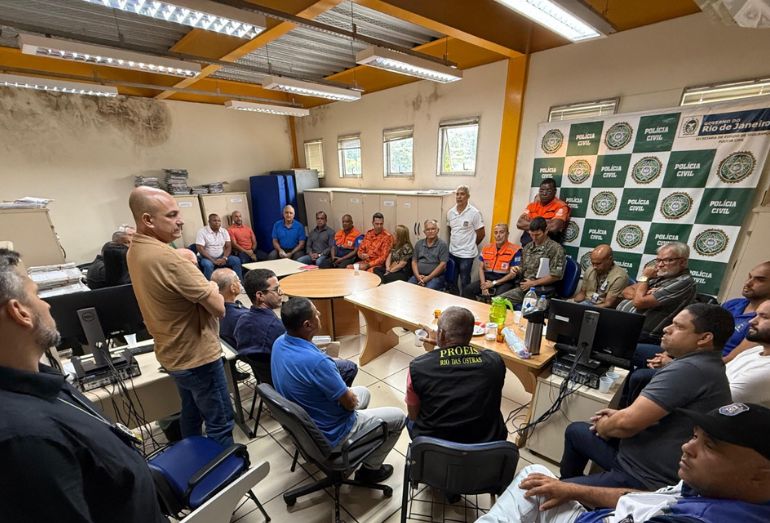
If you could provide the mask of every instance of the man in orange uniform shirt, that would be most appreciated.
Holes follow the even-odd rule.
[[[373,215],[372,228],[367,232],[358,249],[359,264],[359,268],[373,273],[374,268],[378,266],[383,266],[394,242],[393,235],[384,229],[384,216],[378,212]],[[353,268],[349,265],[348,268]]]
[[[527,206],[526,210],[519,218],[516,225],[518,229],[522,230],[521,242],[522,246],[530,242],[531,238],[528,231],[531,220],[537,217],[543,217],[547,223],[547,231],[549,236],[560,244],[563,240],[563,233],[570,218],[570,208],[566,203],[556,197],[556,181],[552,178],[546,178],[541,181],[537,198]]]
[[[360,233],[354,226],[351,215],[346,214],[341,217],[342,228],[335,233],[335,244],[332,250],[332,263],[335,268],[343,268],[355,262],[357,253],[355,243]]]
[[[231,215],[231,225],[227,230],[230,236],[233,254],[239,257],[242,263],[246,263],[267,260],[267,253],[261,250],[257,249],[257,241],[254,233],[251,227],[243,223],[241,212],[236,210]]]

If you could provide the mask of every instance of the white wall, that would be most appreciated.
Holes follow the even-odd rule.
[[[104,100],[68,95],[58,95],[0,88],[0,201],[27,196],[47,197],[56,200],[49,206],[52,220],[67,254],[67,260],[79,263],[91,260],[118,225],[131,222],[127,199],[136,175],[163,175],[162,168],[185,168],[190,172],[189,185],[221,181],[230,182],[226,190],[247,191],[249,176],[275,169],[285,169],[291,166],[291,144],[287,118],[227,110],[223,106],[125,97]]]
[[[300,119],[297,128],[301,162],[304,166],[304,141],[322,138],[326,176],[322,184],[326,186],[377,189],[454,189],[457,185],[464,184],[470,186],[472,203],[480,209],[487,221],[491,220],[501,127],[506,68],[506,62],[502,61],[464,71],[464,80],[445,85],[422,81],[366,95],[360,101],[349,103],[340,102],[313,109],[310,116]],[[440,121],[469,116],[480,116],[480,122],[476,176],[437,176],[438,144],[438,126]],[[382,138],[383,129],[414,125],[414,178],[384,178],[384,164]],[[337,149],[337,136],[356,133],[361,135],[363,177],[340,179]]]
[[[701,13],[621,33],[602,39],[532,54],[526,90],[511,217],[514,221],[526,206],[531,180],[537,125],[546,120],[551,106],[620,96],[619,112],[630,112],[678,106],[683,87],[770,76],[770,30],[746,29],[724,26]],[[770,181],[770,166],[766,166],[757,196],[757,203]]]

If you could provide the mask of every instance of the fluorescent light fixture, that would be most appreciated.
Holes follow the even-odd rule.
[[[597,15],[574,0],[495,0],[498,2],[528,18],[550,30],[555,32],[574,42],[601,37],[603,33],[594,26],[601,26],[605,33],[612,32],[611,26]],[[592,17],[592,24],[587,23],[583,18],[577,17],[576,12],[585,17]]]
[[[355,90],[331,86],[323,84],[304,81],[286,77],[272,76],[267,76],[262,83],[262,86],[267,89],[291,93],[300,95],[317,97],[346,102],[355,101],[360,99],[361,93]]]
[[[97,65],[191,78],[197,76],[200,72],[201,68],[199,64],[116,49],[70,41],[24,34],[19,34],[19,44],[23,54],[53,58]]]
[[[723,102],[733,100],[762,96],[770,94],[770,78],[754,80],[688,88],[684,90],[680,103],[681,106]]]
[[[166,2],[151,0],[83,0],[89,3],[95,4],[200,29],[224,34],[245,39],[253,39],[266,28],[266,20],[263,15],[253,12],[236,8],[208,0],[173,0],[173,2]]]
[[[356,63],[427,80],[443,83],[453,82],[462,79],[462,72],[458,69],[423,58],[393,51],[389,49],[374,46],[363,50],[356,55]]]
[[[22,88],[64,93],[108,97],[114,97],[118,95],[118,90],[114,87],[95,84],[56,80],[38,77],[6,74],[0,74],[0,86]]]
[[[275,115],[282,115],[300,117],[308,116],[310,112],[308,109],[268,104],[248,102],[233,100],[229,100],[224,103],[226,108],[230,109],[263,113]]]

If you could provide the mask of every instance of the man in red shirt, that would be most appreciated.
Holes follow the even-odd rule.
[[[242,215],[240,211],[233,211],[231,218],[232,225],[227,230],[230,236],[233,254],[239,257],[242,263],[246,263],[267,260],[267,255],[264,251],[257,249],[257,241],[252,228],[247,225],[243,224]]]
[[[531,238],[528,231],[531,220],[537,217],[543,217],[547,223],[547,232],[551,238],[561,243],[565,229],[570,217],[570,208],[566,203],[556,197],[556,181],[552,178],[546,178],[540,183],[538,197],[528,205],[525,212],[519,217],[516,225],[518,229],[522,230],[521,242],[522,246],[530,242]]]

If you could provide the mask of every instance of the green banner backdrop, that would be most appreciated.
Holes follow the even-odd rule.
[[[589,250],[602,243],[610,244],[615,252],[615,260],[635,278],[654,257],[656,249],[665,242],[682,241],[691,247],[690,269],[700,292],[717,294],[735,242],[753,198],[770,145],[770,104],[765,97],[763,104],[726,104],[678,108],[652,112],[634,113],[580,121],[542,123],[539,127],[532,182],[532,198],[536,197],[540,180],[550,177],[557,180],[560,198],[570,204],[571,218],[566,233],[565,250],[587,268]]]

